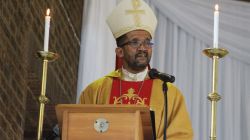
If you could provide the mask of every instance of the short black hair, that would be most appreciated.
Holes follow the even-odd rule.
[[[116,39],[116,43],[118,47],[124,47],[122,45],[124,44],[127,39],[127,38],[126,34],[125,34],[121,36]]]

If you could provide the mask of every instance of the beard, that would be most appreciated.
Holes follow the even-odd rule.
[[[127,62],[128,66],[132,69],[137,71],[141,71],[145,69],[149,64],[151,57],[151,55],[147,54],[149,53],[145,51],[142,51],[138,52],[136,55],[135,53],[134,59],[129,59]]]

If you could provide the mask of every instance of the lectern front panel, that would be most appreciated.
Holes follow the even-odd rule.
[[[134,134],[135,128],[135,126],[131,126],[131,124],[135,124],[135,114],[119,113],[108,113],[110,114],[104,113],[69,113],[68,120],[68,139],[66,140],[98,140],[102,139],[117,140],[134,140],[134,135],[130,134]],[[96,120],[101,119],[99,118],[103,118],[107,120],[109,124],[107,131],[103,132],[102,133],[95,130],[94,125]]]

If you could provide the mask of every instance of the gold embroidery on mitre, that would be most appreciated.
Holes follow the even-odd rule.
[[[141,4],[140,0],[132,0],[131,3],[132,1],[133,9],[131,10],[126,10],[127,15],[128,14],[132,14],[134,17],[134,21],[136,26],[141,26],[141,23],[140,14],[145,14],[145,11],[144,10],[140,10],[139,8],[141,5]]]
[[[143,99],[136,94],[134,94],[135,90],[133,88],[129,88],[131,89],[128,89],[127,94],[122,94],[120,97],[116,98],[118,97],[113,97],[114,99],[114,104],[123,104],[123,100],[128,100],[128,103],[126,104],[131,104],[131,101],[134,101],[136,105],[145,105],[145,100],[148,98],[143,98]]]

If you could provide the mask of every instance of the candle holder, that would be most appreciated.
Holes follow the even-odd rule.
[[[217,106],[217,102],[221,99],[220,95],[219,95],[217,90],[218,84],[218,61],[221,57],[222,58],[228,54],[228,51],[226,49],[218,48],[208,48],[203,50],[203,53],[213,60],[212,75],[212,92],[210,93],[209,94],[207,98],[211,101],[211,121],[210,136],[210,140],[216,140],[216,118]]]
[[[46,92],[47,73],[48,62],[51,62],[56,60],[59,56],[57,53],[50,52],[44,51],[41,51],[37,52],[38,57],[42,59],[43,61],[43,68],[42,79],[41,94],[38,99],[40,103],[39,118],[37,140],[42,140],[42,132],[43,126],[44,114],[45,104],[49,102],[49,100],[46,96],[45,94]]]

